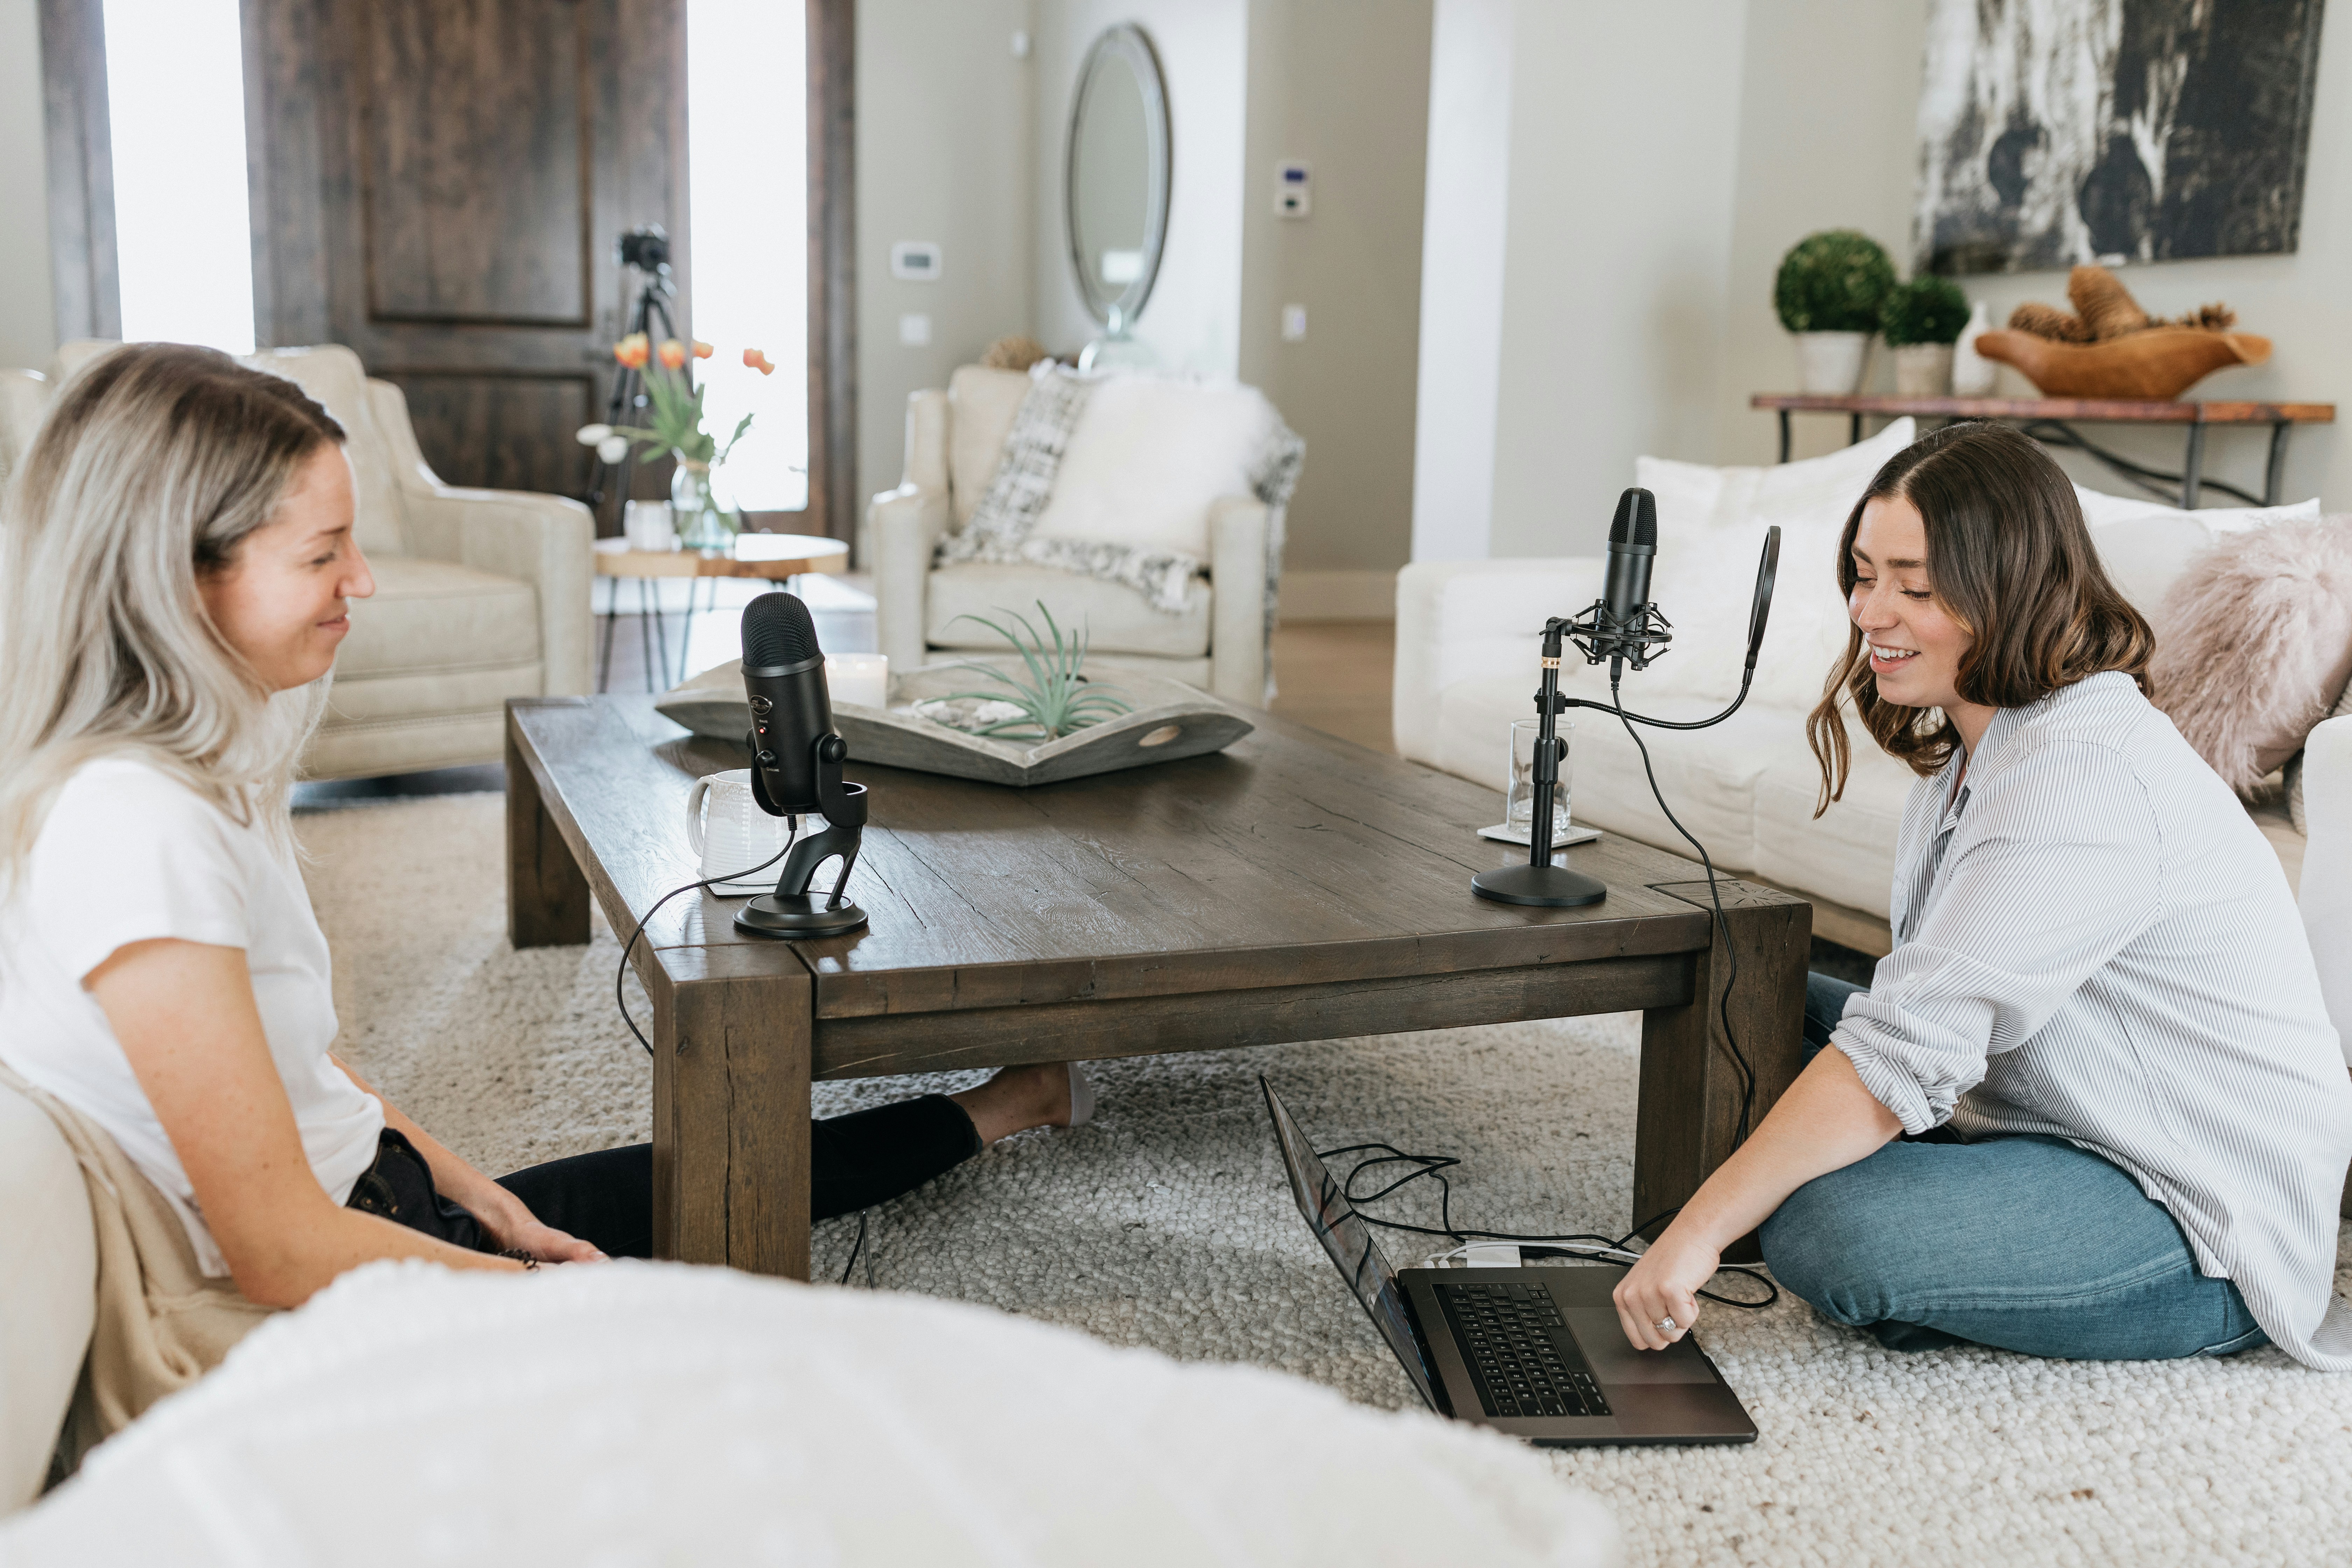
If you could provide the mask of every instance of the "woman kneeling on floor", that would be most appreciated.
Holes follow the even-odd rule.
[[[499,1271],[650,1252],[652,1151],[645,1145],[580,1155],[491,1181],[436,1141],[336,1059],[329,952],[299,871],[287,802],[299,749],[320,713],[349,601],[373,591],[353,530],[355,489],[338,423],[297,386],[207,350],[152,343],[114,350],[65,385],[14,482],[0,553],[0,659],[11,689],[0,720],[0,1062],[105,1129],[181,1215],[200,1267],[264,1306],[298,1305],[342,1271],[369,1259],[411,1258]],[[966,1094],[923,1097],[814,1123],[812,1208],[818,1218],[856,1211],[908,1191],[1016,1131],[1072,1121],[1072,1075],[1052,1066],[1008,1070]]]
[[[1840,702],[1850,698],[1873,740],[1919,774],[1901,825],[1891,916],[1896,944],[1865,990],[1814,974],[1807,990],[1804,1070],[1750,1138],[1703,1186],[1615,1291],[1628,1337],[1654,1349],[1687,1331],[1721,1247],[1757,1226],[1775,1277],[1826,1316],[1905,1352],[1969,1342],[2056,1358],[2148,1359],[2225,1354],[2269,1341],[2310,1366],[2352,1370],[2352,1311],[2332,1306],[2340,1196],[2352,1148],[2352,1088],[2293,897],[2273,852],[2231,793],[2142,693],[2153,634],[2105,575],[2069,481],[2038,445],[2004,426],[1964,423],[1929,436],[1888,461],[1846,522],[1837,568],[1853,625],[1848,653],[1808,728],[1823,772],[1823,809],[1840,795],[1850,763]]]

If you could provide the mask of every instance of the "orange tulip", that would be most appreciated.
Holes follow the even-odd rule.
[[[743,362],[746,366],[757,370],[763,375],[772,374],[776,367],[760,349],[746,349],[743,353]]]
[[[692,352],[695,358],[706,360],[711,357],[714,351],[711,343],[697,340],[692,342]]]
[[[637,331],[614,344],[613,353],[616,362],[625,367],[632,369],[642,369],[647,363],[650,353],[649,340],[646,333]]]
[[[681,368],[688,356],[688,352],[685,344],[677,339],[664,340],[657,351],[658,359],[663,367],[675,372]]]

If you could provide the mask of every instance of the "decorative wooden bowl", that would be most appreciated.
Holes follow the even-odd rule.
[[[1255,728],[1244,713],[1202,690],[1165,678],[1106,668],[1096,678],[1130,701],[1136,710],[1047,743],[974,735],[940,725],[908,710],[908,703],[989,686],[961,661],[892,673],[890,710],[835,702],[835,724],[849,745],[851,760],[1019,786],[1051,783],[1220,751]],[[711,669],[656,700],[656,708],[674,721],[707,737],[740,742],[751,723],[738,659]],[[1023,673],[1014,660],[983,658],[971,660]]]
[[[2209,373],[2223,368],[2263,363],[2271,354],[2271,340],[2250,334],[2170,327],[2151,329],[2105,343],[2070,344],[2012,330],[1987,331],[1974,341],[1979,354],[2014,365],[2046,396],[2171,401]]]

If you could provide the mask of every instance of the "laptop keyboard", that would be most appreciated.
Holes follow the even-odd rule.
[[[1607,1416],[1612,1413],[1548,1291],[1520,1284],[1457,1284],[1446,1282],[1434,1285],[1435,1293],[1468,1365],[1486,1415],[1517,1417]]]

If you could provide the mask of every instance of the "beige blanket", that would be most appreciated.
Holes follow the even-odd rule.
[[[243,1298],[231,1280],[204,1276],[184,1226],[164,1196],[131,1163],[109,1133],[83,1114],[0,1065],[0,1080],[45,1110],[79,1162],[89,1194],[97,1242],[97,1308],[92,1340],[59,1444],[58,1459],[68,1472],[78,1467],[86,1453],[166,1395],[190,1384],[221,1361],[232,1346],[273,1310]]]

